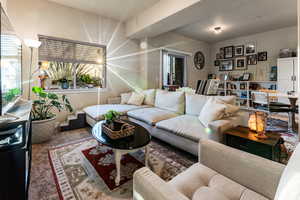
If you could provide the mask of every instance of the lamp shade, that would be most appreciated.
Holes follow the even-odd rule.
[[[24,41],[25,45],[31,48],[39,48],[41,44],[41,42],[37,40],[29,39],[25,39]]]

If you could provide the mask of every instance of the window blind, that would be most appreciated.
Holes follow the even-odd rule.
[[[39,39],[42,43],[39,49],[39,61],[51,61],[71,63],[101,64],[105,63],[106,51],[106,46],[96,44],[69,40],[46,36],[39,35]]]

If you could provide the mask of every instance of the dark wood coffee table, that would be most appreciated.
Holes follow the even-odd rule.
[[[114,140],[110,139],[106,134],[102,132],[101,127],[101,125],[105,122],[103,121],[98,122],[93,128],[92,131],[93,137],[100,143],[112,148],[114,152],[115,158],[116,167],[117,171],[117,175],[115,181],[116,185],[119,185],[120,179],[120,163],[122,156],[128,153],[136,152],[137,151],[143,149],[145,149],[145,165],[148,166],[148,152],[149,154],[148,145],[151,140],[151,136],[149,132],[143,127],[133,122],[127,120],[123,120],[130,124],[134,125],[136,127],[134,135],[125,138]]]

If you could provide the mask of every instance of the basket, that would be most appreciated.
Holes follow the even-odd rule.
[[[104,123],[102,125],[102,130],[110,139],[115,140],[123,138],[128,137],[134,134],[135,126],[132,125],[120,120],[115,122],[120,123],[124,124],[122,125],[120,130],[113,130]]]

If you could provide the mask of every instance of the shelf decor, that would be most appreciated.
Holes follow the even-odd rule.
[[[265,135],[267,122],[266,121],[266,113],[261,111],[256,111],[252,113],[251,113],[249,118],[248,125],[251,131],[253,131],[257,133],[256,137],[261,139],[265,139],[268,137]]]

